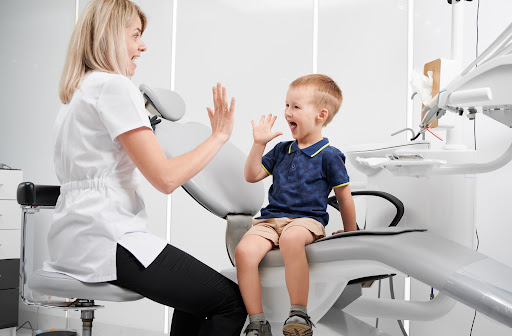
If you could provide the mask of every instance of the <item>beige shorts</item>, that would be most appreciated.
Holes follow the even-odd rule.
[[[281,218],[259,219],[253,219],[253,226],[247,231],[245,235],[259,235],[273,242],[274,246],[279,246],[279,238],[284,231],[293,226],[302,226],[309,230],[313,235],[315,240],[322,238],[326,236],[325,228],[320,222],[314,219],[306,217],[293,218],[285,217],[279,217]]]

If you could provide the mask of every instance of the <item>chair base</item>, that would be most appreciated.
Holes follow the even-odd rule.
[[[58,302],[54,305],[50,304],[32,301],[22,298],[24,303],[28,305],[63,310],[73,310],[81,312],[82,328],[82,332],[81,336],[92,336],[92,328],[94,317],[94,311],[100,308],[104,308],[103,306],[95,305],[94,300],[77,299],[72,302]],[[51,330],[38,333],[34,333],[34,335],[63,336],[77,336],[77,332],[70,330]]]

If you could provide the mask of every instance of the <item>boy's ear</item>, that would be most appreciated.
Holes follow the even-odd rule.
[[[329,113],[329,111],[328,110],[324,108],[319,112],[317,116],[317,120],[323,123],[324,122],[327,120]]]

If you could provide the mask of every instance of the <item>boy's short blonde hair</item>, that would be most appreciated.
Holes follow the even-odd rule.
[[[121,74],[129,77],[125,30],[138,15],[141,21],[141,34],[144,32],[147,20],[145,15],[137,5],[128,0],[91,0],[82,13],[74,29],[69,45],[65,63],[59,87],[59,95],[62,103],[69,103],[74,92],[79,86],[86,73],[95,70],[111,73]]]
[[[291,83],[289,87],[291,88],[310,87],[314,89],[316,93],[316,99],[315,103],[318,108],[326,108],[328,111],[328,116],[323,125],[324,126],[330,123],[339,110],[341,106],[343,98],[341,90],[334,80],[328,76],[320,74],[310,74],[298,78]]]

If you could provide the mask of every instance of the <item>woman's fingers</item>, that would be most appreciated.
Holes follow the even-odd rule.
[[[214,111],[218,111],[218,107],[217,92],[217,88],[218,87],[214,86],[212,88],[213,101],[214,107]]]
[[[230,113],[233,114],[235,110],[235,98],[233,97],[232,96],[229,108]]]
[[[212,109],[207,107],[208,114],[213,133],[222,136],[226,141],[230,136],[233,128],[235,105],[235,99],[233,96],[229,104],[226,87],[225,89],[219,81],[212,89],[214,108]]]
[[[208,107],[207,108],[208,114],[210,121],[211,122],[214,116],[214,114],[212,110]]]
[[[222,108],[224,112],[227,112],[229,107],[228,104],[227,91],[225,87],[222,87]]]

